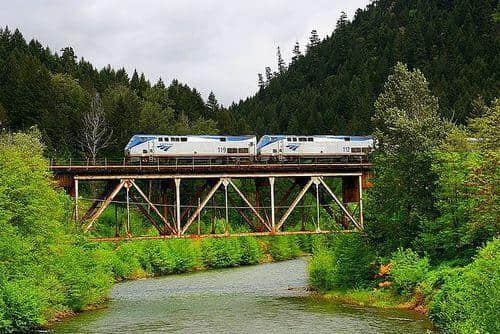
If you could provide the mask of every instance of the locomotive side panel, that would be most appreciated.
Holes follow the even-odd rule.
[[[289,158],[324,158],[335,157],[358,156],[364,156],[373,149],[373,139],[369,137],[341,136],[313,136],[277,135],[273,136],[267,135],[261,138],[257,145],[257,153],[259,157],[265,160],[272,158],[284,159]]]
[[[246,157],[253,158],[256,154],[256,138],[253,136],[168,136],[164,135],[158,136],[153,136],[139,135],[133,137],[127,146],[125,150],[126,155],[131,158],[189,158]]]

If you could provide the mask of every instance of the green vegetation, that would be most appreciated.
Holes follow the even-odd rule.
[[[362,242],[357,243],[343,235],[344,242],[329,242],[326,248],[314,248],[314,254],[309,266],[310,285],[322,291],[327,291],[326,297],[366,305],[412,308],[422,312],[428,311],[431,318],[437,326],[450,333],[495,333],[500,331],[498,287],[500,283],[499,256],[499,195],[498,191],[500,147],[500,100],[496,99],[489,105],[478,99],[474,104],[476,117],[469,120],[467,126],[457,126],[440,118],[438,100],[432,95],[427,81],[419,70],[409,70],[405,65],[397,63],[375,105],[375,133],[379,146],[374,155],[375,171],[372,188],[367,191],[366,210],[366,237],[357,236]],[[380,266],[379,273],[370,272],[375,266]],[[363,283],[352,287],[353,281]]]
[[[500,284],[500,239],[496,238],[481,249],[473,262],[462,269],[454,272],[446,280],[430,305],[430,316],[437,324],[451,332],[464,333],[478,332],[483,333],[498,333],[500,329],[500,320],[498,315],[500,304],[500,292],[498,288]]]
[[[296,257],[300,255],[301,251],[297,243],[297,239],[293,236],[275,236],[268,240],[267,245],[267,249],[269,253],[274,260],[279,261],[291,259]]]
[[[279,54],[276,72],[267,67],[265,76],[259,75],[259,91],[253,96],[225,108],[219,104],[213,92],[204,102],[198,91],[173,79],[168,86],[161,79],[151,84],[141,72],[128,73],[123,69],[114,69],[109,66],[99,69],[83,58],[79,59],[70,45],[55,53],[36,40],[26,41],[18,30],[0,29],[0,127],[17,131],[38,125],[51,157],[88,158],[88,153],[82,151],[79,143],[83,115],[88,112],[97,92],[100,97],[108,126],[113,130],[112,143],[101,151],[101,157],[120,158],[124,146],[132,134],[160,132],[189,133],[237,133],[360,134],[370,134],[375,127],[371,119],[374,114],[373,105],[392,67],[399,61],[407,63],[410,68],[420,68],[428,79],[430,87],[441,103],[440,115],[464,125],[473,114],[470,108],[471,102],[480,97],[488,101],[496,97],[498,90],[497,70],[499,66],[498,8],[495,0],[462,0],[443,3],[438,0],[419,0],[407,1],[377,0],[357,10],[351,22],[344,13],[338,20],[334,31],[322,40],[314,29],[307,46],[294,45],[292,61],[287,65]]]
[[[310,285],[319,289],[324,290],[351,288],[360,288],[366,286],[370,279],[374,273],[373,266],[374,257],[367,244],[365,239],[359,234],[340,234],[332,236],[328,247],[322,247],[317,250],[309,264],[309,279]]]
[[[54,190],[47,168],[47,162],[42,157],[42,146],[39,141],[39,133],[35,131],[29,134],[12,134],[0,136],[0,213],[0,332],[27,331],[45,324],[47,320],[61,314],[83,310],[88,307],[104,301],[113,281],[113,275],[105,269],[104,262],[99,260],[92,249],[88,249],[82,239],[71,230],[67,214],[71,211],[67,197],[61,192]]]
[[[420,258],[418,254],[409,249],[405,250],[399,250],[392,255],[391,260],[392,270],[391,268],[390,275],[395,287],[398,292],[404,295],[412,293],[418,284],[424,281],[430,269],[428,258]]]
[[[498,96],[498,77],[500,40],[498,32],[499,7],[497,0],[457,0],[453,1],[427,0],[398,1],[388,0],[378,0],[370,3],[363,9],[358,9],[351,21],[344,13],[338,18],[335,30],[321,41],[314,29],[307,47],[296,45],[291,63],[284,70],[277,59],[276,72],[267,67],[265,76],[261,76],[259,91],[253,96],[243,100],[230,108],[233,129],[242,132],[270,133],[343,134],[371,134],[376,127],[371,119],[374,114],[373,105],[394,65],[398,62],[406,63],[411,68],[419,68],[429,81],[430,88],[437,97],[441,106],[439,115],[464,125],[474,114],[470,108],[471,102],[480,97],[488,101]],[[219,124],[219,129],[225,129],[224,124]]]
[[[40,134],[34,129],[31,133],[0,134],[0,229],[0,332],[27,332],[45,325],[49,320],[93,307],[105,301],[108,292],[115,280],[132,279],[149,276],[181,273],[206,268],[220,268],[259,263],[265,260],[264,250],[272,251],[272,259],[277,261],[296,257],[301,254],[295,237],[279,237],[279,246],[273,246],[274,242],[253,237],[235,238],[180,239],[125,242],[118,244],[107,244],[89,243],[80,235],[70,215],[72,208],[68,197],[61,191],[54,190],[46,161],[42,156],[43,147],[40,143]]]

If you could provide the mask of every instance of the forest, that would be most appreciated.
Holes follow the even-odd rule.
[[[304,50],[296,43],[292,61],[286,65],[278,48],[276,71],[267,66],[263,74],[257,74],[258,93],[229,106],[221,106],[212,92],[205,101],[199,92],[174,78],[168,85],[161,79],[152,84],[138,69],[131,74],[108,66],[99,70],[69,47],[55,52],[36,40],[26,41],[19,29],[0,28],[0,332],[28,331],[45,326],[49,321],[103,304],[114,281],[141,277],[289,259],[306,253],[313,254],[309,266],[309,285],[327,298],[383,307],[403,305],[427,313],[437,328],[450,333],[491,333],[500,332],[500,301],[499,204],[500,104],[499,95],[500,5],[491,0],[423,1],[398,1],[378,0],[357,11],[351,21],[342,13],[332,33],[322,40],[314,30]],[[379,145],[371,158],[375,166],[373,187],[366,192],[365,233],[312,238],[280,238],[276,244],[260,238],[221,240],[122,243],[114,246],[89,243],[71,217],[72,201],[55,186],[48,169],[50,159],[122,159],[124,145],[136,133],[209,134],[256,134],[273,133],[374,135]],[[107,137],[97,152],[87,149],[82,132],[88,114],[102,114]],[[112,211],[105,212],[95,233],[112,234]],[[134,216],[134,227],[150,233],[140,219]],[[218,219],[218,229],[225,223]]]
[[[0,127],[12,131],[26,130],[37,125],[47,148],[47,156],[79,159],[88,158],[88,152],[82,149],[80,129],[85,115],[93,105],[102,106],[108,126],[113,132],[108,146],[100,152],[100,157],[121,158],[124,146],[132,135],[138,133],[172,133],[269,134],[286,133],[309,134],[346,134],[367,135],[373,132],[373,105],[394,65],[399,61],[421,70],[429,82],[430,88],[439,100],[441,116],[455,123],[465,124],[472,115],[472,103],[476,100],[490,101],[498,95],[500,81],[498,77],[500,40],[498,30],[498,3],[492,0],[426,1],[422,0],[404,1],[380,0],[358,10],[351,21],[343,14],[337,21],[335,30],[322,40],[314,30],[307,46],[294,46],[294,57],[287,65],[278,51],[276,70],[267,67],[259,82],[260,89],[255,95],[226,107],[220,105],[212,92],[205,102],[200,93],[175,79],[168,85],[161,80],[153,84],[136,70],[131,76],[123,69],[113,69],[110,65],[99,70],[83,58],[79,59],[70,46],[55,52],[36,40],[26,41],[19,30],[6,27],[0,30]]]

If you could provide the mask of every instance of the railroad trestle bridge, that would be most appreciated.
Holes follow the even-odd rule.
[[[116,232],[114,237],[92,238],[99,241],[117,241],[131,239],[244,236],[249,235],[313,234],[363,231],[363,190],[370,186],[371,163],[329,163],[287,164],[158,165],[128,165],[124,164],[86,165],[51,165],[50,168],[59,186],[64,188],[74,199],[74,219],[82,224],[84,231],[91,231],[104,211],[113,203],[115,207]],[[130,209],[134,205],[154,227],[158,234],[135,236],[130,235]],[[231,233],[229,227],[231,210],[236,210],[251,232]],[[300,204],[307,195],[315,200],[308,207],[314,214],[312,228],[306,229],[304,209]],[[212,212],[211,219],[212,229],[210,233],[201,233],[200,218],[203,210]],[[81,196],[81,188],[84,183],[101,184],[101,190],[92,192],[96,195],[86,199]],[[286,228],[290,216],[297,208],[301,209],[302,222],[299,229]],[[125,234],[120,236],[116,214],[117,205],[124,206],[125,220]],[[224,233],[216,233],[214,226],[214,217],[219,209],[225,222]],[[321,225],[320,213],[323,209],[338,227],[325,229]],[[331,185],[332,179],[341,180],[341,195]],[[224,203],[216,203],[216,194],[222,195],[219,201]]]

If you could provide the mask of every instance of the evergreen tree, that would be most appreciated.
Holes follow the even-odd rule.
[[[340,16],[337,22],[336,27],[337,30],[340,30],[344,28],[348,22],[346,13],[343,11],[342,11]]]
[[[266,85],[270,85],[269,84],[273,77],[272,71],[270,67],[266,67],[265,70],[266,81]]]
[[[76,69],[76,58],[77,58],[72,47],[67,47],[60,50],[62,53],[60,59],[63,72],[71,75],[75,75]]]
[[[139,76],[136,69],[135,68],[132,77],[130,81],[130,87],[133,91],[137,93],[139,90],[140,84],[139,80]]]
[[[138,90],[137,92],[138,96],[143,97],[145,93],[150,87],[151,86],[148,80],[146,80],[144,73],[141,73],[141,75],[139,81]]]
[[[300,46],[298,41],[296,41],[296,42],[293,49],[292,63],[296,62],[299,58],[301,55]]]
[[[215,115],[216,115],[219,109],[219,105],[214,93],[211,91],[208,97],[207,101],[206,106],[208,109],[210,114]]]
[[[264,76],[260,73],[258,73],[258,83],[259,89],[263,89],[265,87],[265,83],[263,77]]]
[[[278,45],[277,50],[277,64],[279,73],[281,74],[286,70],[286,66],[281,54],[280,48]]]
[[[320,44],[320,40],[317,30],[313,29],[309,38],[309,45],[308,43],[307,48],[308,52],[311,48],[318,46]]]
[[[372,187],[368,193],[367,205],[371,223],[367,227],[368,235],[387,252],[395,251],[398,247],[410,247],[421,230],[422,222],[436,217],[433,194],[437,178],[436,173],[432,170],[433,150],[437,148],[443,138],[446,127],[439,117],[439,108],[437,100],[431,93],[426,79],[419,70],[409,71],[405,65],[398,63],[389,77],[375,104],[374,122],[376,127],[375,135],[378,145],[378,152],[374,155],[375,175]]]

